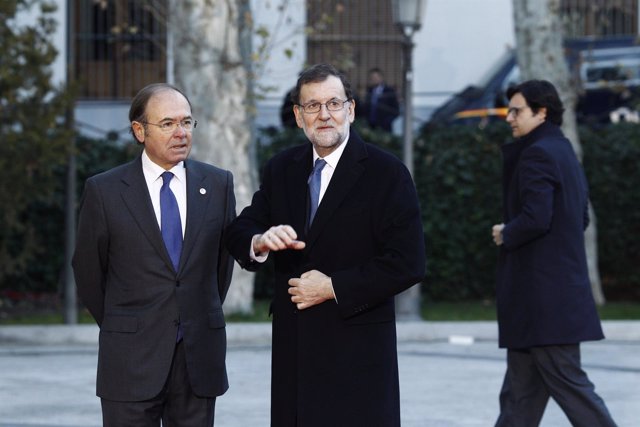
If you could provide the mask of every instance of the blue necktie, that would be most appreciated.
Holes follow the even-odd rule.
[[[183,239],[182,234],[182,229],[179,210],[175,196],[168,185],[175,174],[169,172],[162,173],[163,183],[160,193],[161,225],[161,233],[166,247],[174,267],[177,272],[178,270]]]
[[[309,224],[311,224],[313,220],[317,210],[319,204],[319,200],[321,183],[321,174],[322,170],[326,164],[326,160],[319,158],[315,162],[314,167],[308,181],[310,196],[310,207]]]

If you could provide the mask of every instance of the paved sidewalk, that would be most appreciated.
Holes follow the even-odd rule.
[[[398,324],[402,427],[439,427],[492,426],[498,413],[497,398],[505,368],[504,351],[497,348],[495,322],[410,322]],[[97,351],[97,328],[89,325],[68,327],[18,327],[0,326],[0,427],[93,427],[101,425],[99,398],[95,398],[95,374]],[[270,361],[270,324],[228,324],[229,340],[228,363],[230,390],[216,402],[216,427],[265,427],[269,425]],[[640,322],[604,322],[608,340],[583,344],[583,363],[598,392],[604,399],[620,427],[635,427],[640,425],[640,333]],[[570,427],[569,423],[554,402],[550,403],[542,423],[542,427]]]
[[[57,345],[97,344],[98,330],[96,325],[90,324],[80,325],[0,325],[0,344]],[[448,340],[450,336],[472,337],[476,340],[492,340],[497,341],[497,323],[490,321],[474,321],[466,322],[444,321],[435,322],[419,321],[397,322],[398,341],[421,341]],[[227,325],[227,339],[230,344],[270,344],[271,336],[271,324],[266,322],[254,323],[235,322]],[[606,338],[613,341],[623,341],[640,342],[640,321],[604,321],[602,323]]]

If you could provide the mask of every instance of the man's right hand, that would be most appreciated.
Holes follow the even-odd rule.
[[[270,251],[276,251],[288,249],[300,250],[305,248],[306,244],[304,242],[296,240],[298,235],[290,225],[278,225],[270,228],[265,233],[253,236],[253,250],[256,255],[264,254]]]

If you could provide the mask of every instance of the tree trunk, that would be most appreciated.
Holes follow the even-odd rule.
[[[517,58],[522,81],[533,79],[544,79],[553,83],[558,91],[566,110],[564,114],[563,131],[570,141],[579,159],[582,160],[582,148],[578,136],[575,112],[575,108],[577,97],[575,88],[571,83],[569,72],[564,55],[560,9],[561,0],[513,0],[514,19],[517,50]],[[604,304],[605,300],[602,291],[598,269],[596,220],[594,211],[590,206],[591,223],[585,233],[585,241],[591,286],[594,298],[598,305]]]
[[[242,44],[245,3],[241,0],[172,0],[169,15],[169,29],[172,33],[175,84],[189,96],[194,116],[199,122],[194,137],[192,157],[234,172],[237,211],[248,205],[254,190],[249,154],[251,138],[250,103],[252,99],[249,92],[249,72],[243,54]],[[240,269],[236,263],[232,284],[224,304],[226,312],[252,312],[253,286],[254,275]]]

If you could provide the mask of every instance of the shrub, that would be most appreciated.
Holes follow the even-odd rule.
[[[491,225],[501,222],[501,145],[509,135],[508,128],[502,124],[495,124],[482,130],[472,126],[461,126],[437,129],[425,132],[416,140],[414,177],[421,204],[427,252],[427,276],[424,283],[423,294],[435,300],[454,300],[493,297],[495,284],[494,275],[497,251],[491,237]]]
[[[638,239],[640,235],[640,169],[640,125],[622,123],[595,130],[581,129],[581,138],[584,153],[583,161],[590,187],[591,198],[597,221],[599,253],[599,267],[605,296],[611,300],[630,299],[640,302],[640,243]]]
[[[50,199],[45,201],[34,199],[25,212],[25,221],[33,225],[40,242],[39,250],[19,274],[7,274],[0,284],[0,288],[21,291],[35,291],[50,292],[57,291],[64,262],[64,234],[65,230],[64,211],[66,195],[65,191],[67,170],[66,165],[56,167],[50,180],[54,190]],[[79,202],[85,180],[91,176],[132,159],[139,150],[134,144],[121,145],[113,142],[81,138],[77,138],[76,151],[76,158],[78,179],[77,198]]]

